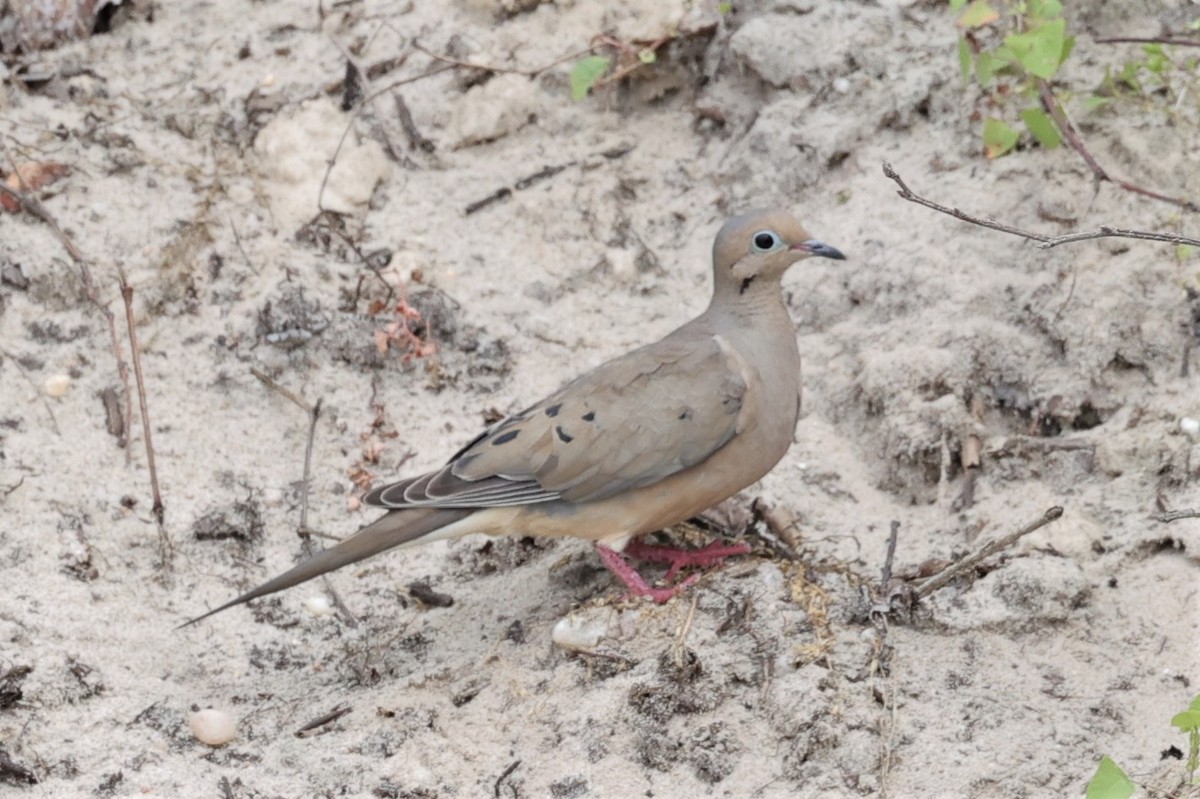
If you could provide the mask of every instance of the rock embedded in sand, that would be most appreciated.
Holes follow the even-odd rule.
[[[447,130],[450,148],[459,149],[499,139],[518,131],[535,119],[542,107],[543,94],[536,84],[524,75],[506,74],[496,77],[484,84],[471,88],[458,102]]]
[[[555,625],[551,634],[552,641],[557,646],[569,652],[594,653],[608,634],[613,625],[613,610],[605,608],[587,608],[563,617]]]
[[[279,115],[262,129],[255,140],[254,149],[260,159],[266,192],[272,214],[283,231],[294,231],[323,209],[343,214],[355,214],[364,210],[378,184],[389,177],[392,168],[381,146],[372,140],[359,141],[352,133],[343,140],[349,118],[326,98],[303,103],[294,112]]]
[[[71,378],[65,374],[56,374],[47,378],[43,385],[43,389],[46,394],[51,397],[58,398],[64,396],[69,390],[71,382]]]
[[[190,715],[188,722],[192,734],[202,743],[215,747],[224,745],[236,737],[236,724],[231,716],[221,711],[211,708],[207,708],[195,712]]]

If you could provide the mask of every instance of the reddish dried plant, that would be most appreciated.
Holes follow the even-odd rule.
[[[428,338],[428,326],[421,326],[422,317],[420,311],[409,304],[407,294],[402,292],[398,300],[392,305],[377,301],[372,303],[368,311],[373,317],[389,311],[393,318],[380,329],[375,330],[375,344],[380,354],[385,354],[391,349],[398,350],[404,363],[431,356],[437,352],[437,344]],[[418,330],[423,330],[425,337],[419,335]]]

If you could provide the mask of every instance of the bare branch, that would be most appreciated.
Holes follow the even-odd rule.
[[[1049,508],[1039,519],[1029,523],[1009,534],[986,544],[976,552],[957,561],[938,574],[916,583],[914,587],[918,598],[926,597],[943,587],[959,575],[971,570],[988,557],[1007,548],[1023,537],[1062,517],[1063,509],[1060,505]]]
[[[1130,43],[1159,44],[1177,46],[1200,47],[1200,39],[1172,36],[1150,37],[1121,37],[1106,37],[1092,39],[1096,43],[1110,44],[1119,43]]]
[[[882,162],[883,173],[900,187],[898,193],[901,198],[972,224],[1038,242],[1039,248],[1046,249],[1080,241],[1111,237],[1137,239],[1200,247],[1200,239],[1177,235],[1116,228],[1104,225],[1092,232],[1076,232],[1059,236],[1049,236],[1024,230],[1000,222],[992,218],[975,216],[962,211],[927,199],[913,192],[888,162]]]
[[[161,555],[164,565],[170,566],[172,543],[164,525],[165,512],[158,480],[145,385],[137,339],[135,319],[133,308],[133,288],[128,282],[123,267],[118,263],[119,283],[124,304],[128,336],[136,382],[146,455],[152,494],[152,510],[156,520],[160,539]]]
[[[1176,205],[1190,211],[1200,211],[1200,206],[1189,200],[1174,198],[1114,176],[1101,166],[1088,149],[1046,81],[1039,78],[1037,85],[1042,102],[1070,146],[1081,156],[1093,173],[1097,181],[1108,181],[1130,192]]]
[[[1154,517],[1157,521],[1168,523],[1182,519],[1189,518],[1200,518],[1200,509],[1179,509],[1181,510],[1168,511],[1158,514]]]

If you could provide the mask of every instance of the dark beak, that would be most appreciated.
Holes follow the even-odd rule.
[[[814,256],[823,257],[838,260],[847,260],[842,252],[833,247],[815,239],[804,241],[802,244],[792,245],[792,249],[808,253]]]

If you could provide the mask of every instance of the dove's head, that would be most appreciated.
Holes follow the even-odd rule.
[[[756,282],[766,283],[777,282],[792,264],[807,257],[815,256],[844,260],[845,256],[838,250],[813,238],[790,212],[780,209],[752,211],[733,218],[724,224],[718,233],[713,246],[714,279],[716,291],[731,287],[742,295]]]

